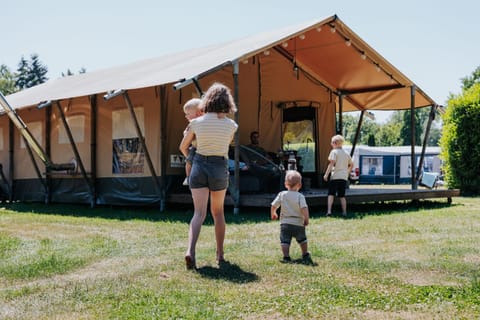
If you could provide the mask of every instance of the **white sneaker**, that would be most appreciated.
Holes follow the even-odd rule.
[[[188,186],[189,185],[188,181],[188,177],[186,177],[183,182],[182,185],[184,186]]]

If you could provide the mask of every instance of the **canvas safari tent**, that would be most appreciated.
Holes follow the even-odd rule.
[[[2,166],[2,190],[11,200],[103,204],[160,204],[162,209],[171,194],[188,191],[180,185],[184,177],[184,164],[178,148],[186,122],[181,106],[189,99],[198,96],[214,82],[222,82],[232,88],[239,110],[233,117],[240,124],[232,157],[237,165],[232,172],[231,194],[237,207],[244,188],[249,192],[263,192],[260,182],[255,190],[252,177],[243,177],[237,166],[242,154],[240,145],[248,144],[250,131],[260,131],[262,147],[274,152],[303,149],[301,162],[304,176],[310,179],[312,186],[320,185],[330,147],[330,137],[341,130],[342,112],[374,110],[397,110],[431,106],[433,111],[436,103],[334,15],[324,20],[309,22],[225,43],[168,55],[112,68],[56,79],[8,96],[0,101],[5,112],[0,118],[0,162]]]

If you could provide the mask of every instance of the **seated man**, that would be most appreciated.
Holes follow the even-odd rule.
[[[243,189],[241,185],[241,191],[245,190],[258,192],[259,191],[265,192],[271,190],[278,191],[279,179],[281,172],[276,165],[266,158],[260,155],[250,147],[241,145],[240,148],[240,157],[239,166],[241,179],[239,180],[243,186]],[[234,149],[232,146],[229,151],[229,170],[232,176],[234,169]]]
[[[265,149],[259,145],[259,132],[257,131],[252,131],[250,134],[250,139],[251,143],[248,145],[246,146],[253,150],[265,157],[269,156],[268,155]]]
[[[245,146],[253,151],[254,152],[249,152],[254,155],[250,155],[250,160],[256,163],[264,164],[268,162],[267,160],[272,160],[275,164],[279,164],[279,160],[277,155],[273,152],[269,152],[259,145],[259,132],[257,131],[252,131],[250,134],[250,139],[251,143]]]

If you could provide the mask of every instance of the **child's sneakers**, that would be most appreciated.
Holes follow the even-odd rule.
[[[302,256],[302,260],[303,264],[309,265],[313,265],[313,261],[311,257],[310,253],[307,252],[306,254]]]
[[[184,186],[188,186],[189,184],[188,179],[188,175],[184,180],[182,184]]]
[[[291,263],[292,261],[290,257],[288,256],[284,257],[283,257],[282,261],[281,259],[280,262],[285,263]]]

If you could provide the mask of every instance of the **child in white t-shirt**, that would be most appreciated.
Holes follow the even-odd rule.
[[[291,240],[294,237],[299,244],[302,252],[302,259],[304,263],[313,264],[308,249],[308,243],[306,235],[306,227],[309,223],[309,212],[305,197],[299,191],[302,186],[302,176],[298,171],[292,170],[286,171],[285,182],[286,190],[279,192],[275,199],[271,202],[271,219],[275,220],[279,218],[277,211],[280,206],[280,223],[281,227],[280,234],[280,239],[283,256],[282,262],[289,263],[291,260],[289,253]]]

